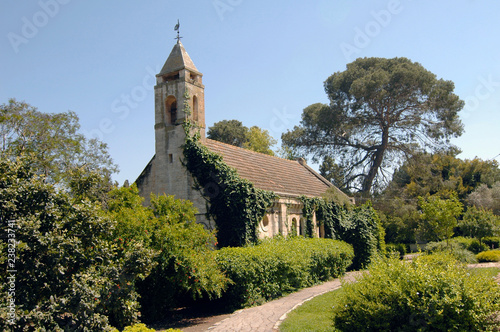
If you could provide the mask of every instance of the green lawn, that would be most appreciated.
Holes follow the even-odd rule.
[[[280,332],[287,332],[326,331],[332,331],[333,328],[332,323],[332,306],[338,293],[343,290],[340,289],[333,291],[316,297],[311,300],[306,302],[302,305],[288,314],[288,316],[280,326]]]
[[[289,313],[287,319],[281,324],[280,329],[281,332],[311,332],[336,331],[332,325],[332,318],[333,312],[332,307],[335,303],[335,299],[342,290],[342,288],[316,297],[311,300],[306,302],[295,310]],[[478,268],[471,270],[477,273],[484,273],[492,277],[497,276],[500,272],[500,268]]]

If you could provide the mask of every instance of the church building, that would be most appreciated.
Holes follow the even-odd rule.
[[[305,163],[304,158],[293,161],[248,150],[209,139],[205,137],[205,117],[204,86],[202,82],[202,74],[196,67],[182,44],[178,39],[160,72],[156,75],[155,98],[155,154],[136,181],[141,196],[145,198],[148,205],[150,193],[173,195],[177,198],[190,200],[198,210],[197,221],[204,224],[209,229],[216,227],[214,222],[206,219],[206,200],[194,186],[194,180],[182,164],[185,134],[182,124],[188,117],[200,128],[201,142],[210,150],[221,155],[225,163],[236,170],[241,177],[250,181],[258,188],[272,191],[279,196],[268,210],[259,226],[259,238],[270,237],[279,234],[285,235],[292,234],[303,235],[305,231],[305,221],[302,215],[302,204],[298,198],[302,195],[313,197],[319,197],[328,189],[334,186]],[[313,216],[314,236],[323,238],[324,232]],[[191,114],[183,114],[185,102],[191,108]],[[342,195],[346,194],[335,188]]]

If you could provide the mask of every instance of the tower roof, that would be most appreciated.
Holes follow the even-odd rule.
[[[199,73],[199,72],[180,41],[179,39],[172,49],[170,54],[160,72],[158,75],[163,75],[171,73],[176,72],[182,69],[187,69],[194,72]]]

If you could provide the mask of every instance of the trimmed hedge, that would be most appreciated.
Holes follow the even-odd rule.
[[[341,241],[326,239],[294,237],[285,239],[281,238],[268,239],[259,245],[239,248],[224,248],[218,251],[216,259],[220,267],[233,282],[223,297],[227,304],[236,307],[249,306],[259,304],[271,299],[277,298],[296,290],[302,288],[343,275],[354,257],[352,246]]]

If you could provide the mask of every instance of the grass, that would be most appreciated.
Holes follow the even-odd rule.
[[[493,278],[497,277],[500,273],[500,268],[492,267],[488,267],[486,268],[475,268],[470,270],[474,272],[475,273],[481,273]]]
[[[280,326],[280,332],[314,332],[339,331],[334,329],[332,319],[333,313],[332,306],[335,302],[335,300],[342,288],[316,297],[300,306],[288,314],[287,318],[283,322]],[[493,278],[497,276],[500,272],[500,268],[493,268],[480,268],[470,269],[475,273],[483,273]]]
[[[283,322],[280,326],[280,331],[285,332],[326,331],[332,331],[333,328],[332,323],[332,314],[333,316],[332,306],[338,293],[343,290],[338,289],[316,297],[300,306],[288,314],[287,318]]]

